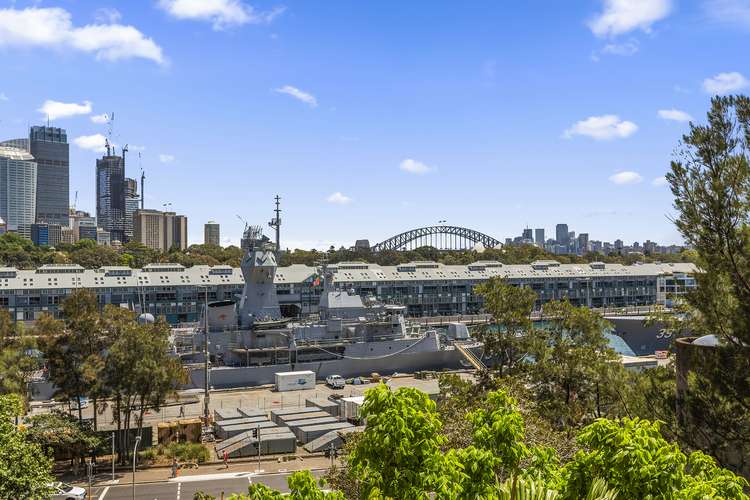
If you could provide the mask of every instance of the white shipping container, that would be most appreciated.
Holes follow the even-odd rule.
[[[276,391],[280,392],[309,389],[315,389],[315,373],[312,371],[298,371],[296,372],[279,372],[275,373],[275,379]]]

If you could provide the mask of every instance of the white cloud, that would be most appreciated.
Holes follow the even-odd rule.
[[[412,159],[405,159],[400,163],[399,168],[404,171],[409,173],[414,174],[420,175],[428,173],[434,170],[433,168],[422,162]]]
[[[46,100],[42,106],[37,110],[51,120],[70,117],[78,115],[83,115],[91,113],[92,109],[92,103],[89,101],[85,101],[81,104],[75,103],[66,103],[50,100]]]
[[[746,0],[708,0],[704,2],[704,9],[711,18],[717,21],[729,24],[734,24],[746,27],[750,27],[750,1]]]
[[[694,119],[693,117],[685,111],[678,110],[673,108],[674,109],[666,109],[658,111],[658,116],[663,119],[681,122],[688,122]]]
[[[285,94],[293,97],[313,107],[317,107],[317,99],[313,95],[303,91],[295,87],[289,85],[285,85],[285,86],[275,89],[275,92]]]
[[[170,163],[174,161],[175,157],[169,154],[165,154],[161,153],[163,154],[159,154],[159,161],[162,163]]]
[[[638,130],[637,125],[633,122],[622,120],[616,115],[603,115],[601,116],[592,116],[584,120],[578,122],[563,132],[563,137],[569,139],[576,135],[580,135],[590,137],[597,140],[608,140],[616,138],[627,138]]]
[[[0,92],[0,101],[7,101],[10,99],[7,96],[4,92]]]
[[[643,179],[641,175],[636,172],[630,171],[621,171],[609,177],[610,182],[619,185],[627,185],[640,183]]]
[[[105,8],[100,8],[95,11],[94,18],[98,23],[103,24],[115,24],[119,22],[122,18],[121,13],[117,9],[113,8],[103,7]]]
[[[83,149],[90,150],[96,152],[102,152],[106,151],[105,144],[106,139],[104,135],[100,134],[76,137],[73,141],[77,146]]]
[[[636,29],[640,29],[646,32],[650,31],[652,24],[668,16],[672,9],[671,0],[604,0],[604,10],[588,23],[593,33],[598,36],[614,36],[629,32]]]
[[[707,93],[712,94],[723,95],[746,88],[750,83],[743,75],[738,72],[727,72],[723,73],[720,73],[711,78],[704,79],[703,88]]]
[[[285,7],[278,7],[267,12],[258,12],[253,7],[238,0],[160,0],[158,4],[160,8],[176,19],[185,20],[201,20],[211,22],[214,30],[221,30],[235,26],[247,24],[258,24],[269,23],[284,11]]]
[[[98,124],[102,124],[107,123],[107,122],[109,118],[107,114],[103,113],[104,114],[94,115],[90,117],[90,118],[92,122]]]
[[[651,183],[654,186],[660,187],[663,186],[667,186],[668,182],[665,176],[661,176],[653,179]]]
[[[637,42],[633,40],[627,42],[621,43],[613,43],[607,44],[601,49],[601,53],[605,54],[625,56],[631,56],[638,52],[639,46]]]
[[[95,24],[78,27],[73,26],[71,14],[62,8],[40,8],[33,7],[20,10],[10,8],[0,9],[0,47],[40,47],[57,49],[66,47],[94,54],[97,60],[105,60],[114,61],[131,58],[142,58],[151,60],[161,64],[165,63],[161,48],[150,38],[146,37],[134,27],[111,23],[107,24]]]
[[[353,200],[349,197],[344,195],[340,192],[335,192],[325,199],[330,203],[344,205],[351,203]]]

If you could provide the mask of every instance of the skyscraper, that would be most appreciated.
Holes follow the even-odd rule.
[[[27,238],[31,238],[31,224],[34,223],[36,211],[37,165],[33,157],[29,152],[17,148],[0,146],[0,216],[7,224],[7,230],[17,232]]]
[[[523,240],[527,240],[529,241],[533,240],[532,231],[533,230],[529,228],[525,228],[522,233],[522,236]]]
[[[134,217],[135,211],[139,209],[140,199],[138,195],[138,184],[137,180],[129,178],[125,178],[125,233],[126,241],[130,241],[133,237],[134,229]]]
[[[68,225],[69,197],[69,146],[65,129],[43,126],[31,126],[29,137],[29,151],[36,161],[37,165],[36,212],[36,222],[43,222],[64,225]]]
[[[535,244],[541,247],[544,247],[545,241],[545,230],[542,228],[539,228],[535,229]]]
[[[125,241],[125,221],[126,217],[125,196],[124,157],[109,154],[96,161],[96,193],[97,197],[96,214],[98,227],[110,232],[112,240]]]
[[[204,225],[204,244],[209,245],[220,246],[220,225],[214,221],[210,221]]]
[[[589,250],[589,233],[580,233],[578,236],[578,251],[581,255],[586,254]]]
[[[569,245],[569,233],[567,224],[556,224],[556,242],[561,245]]]

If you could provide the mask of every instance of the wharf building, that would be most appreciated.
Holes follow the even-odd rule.
[[[625,265],[600,263],[580,264],[560,264],[555,261],[538,261],[528,265],[506,265],[492,261],[481,261],[468,265],[448,265],[432,262],[416,262],[394,266],[383,266],[359,262],[345,262],[327,266],[333,277],[333,287],[343,294],[353,293],[374,297],[386,303],[404,305],[409,316],[473,314],[481,311],[482,299],[475,291],[476,286],[495,276],[505,277],[511,284],[532,288],[537,294],[537,307],[551,300],[568,299],[572,304],[599,307],[645,306],[668,303],[670,297],[684,293],[695,286],[695,266],[685,263]],[[8,309],[16,321],[33,321],[46,312],[60,317],[59,305],[77,287],[94,290],[101,306],[111,304],[164,317],[172,324],[198,321],[207,288],[209,301],[237,301],[242,295],[244,282],[241,269],[228,266],[197,266],[186,268],[178,264],[149,264],[141,269],[112,266],[89,271],[77,265],[46,265],[34,270],[18,270],[14,268],[0,268],[0,306]],[[277,268],[274,280],[282,315],[288,317],[316,313],[323,287],[316,268],[302,265]]]

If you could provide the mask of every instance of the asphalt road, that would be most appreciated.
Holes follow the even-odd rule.
[[[244,472],[215,474],[196,476],[187,476],[164,482],[135,484],[135,498],[143,500],[192,500],[195,493],[200,491],[220,498],[222,493],[227,496],[233,493],[247,493],[248,485],[259,482],[279,491],[288,491],[287,478],[291,473],[257,474]],[[131,484],[124,483],[112,486],[100,486],[92,489],[92,500],[127,500],[133,498],[133,489]],[[315,477],[321,477],[324,471],[311,471]]]

